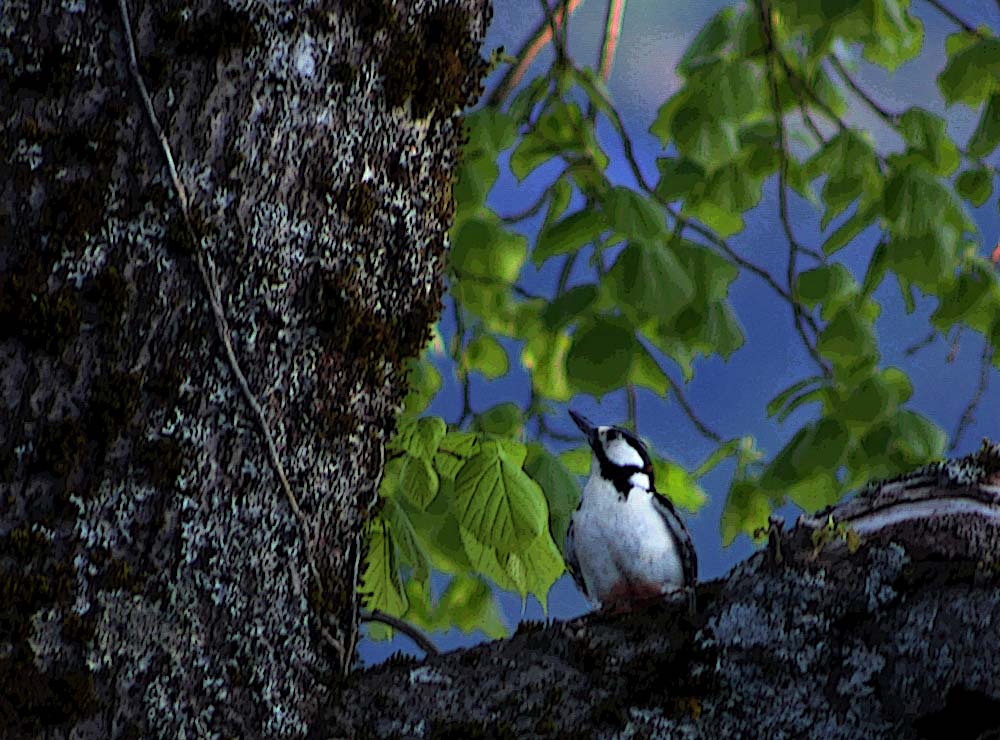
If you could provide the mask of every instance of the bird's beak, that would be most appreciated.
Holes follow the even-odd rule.
[[[597,429],[586,417],[570,409],[569,414],[577,426],[585,435],[590,446],[593,447],[597,440]]]

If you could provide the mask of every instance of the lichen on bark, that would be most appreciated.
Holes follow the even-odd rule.
[[[404,361],[419,352],[440,309],[452,178],[461,138],[460,108],[477,96],[484,65],[478,52],[489,14],[485,0],[418,0],[397,3],[128,1],[139,65],[173,152],[200,243],[188,240],[160,149],[130,77],[117,2],[11,0],[0,13],[0,104],[9,114],[0,131],[0,160],[10,175],[0,178],[0,573],[0,685],[10,692],[0,706],[0,725],[25,733],[85,731],[101,736],[297,736],[303,734],[351,657],[362,533],[375,501],[384,445],[405,390]],[[265,415],[289,481],[310,523],[305,537],[282,494],[260,433],[227,364],[193,257],[199,249],[215,264],[234,352]],[[420,82],[408,86],[404,71],[385,69],[403,41],[416,58]],[[319,612],[346,653],[339,656],[319,632]],[[307,565],[307,551],[321,572],[323,600]]]

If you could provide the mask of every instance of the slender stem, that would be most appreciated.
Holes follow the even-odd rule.
[[[939,11],[943,15],[967,32],[982,38],[985,38],[984,34],[979,30],[961,19],[953,12],[937,0],[926,0],[927,3]],[[997,6],[1000,7],[1000,2]]]
[[[505,216],[500,217],[503,222],[510,224],[521,222],[536,215],[545,205],[550,195],[550,188],[560,179],[565,175],[568,168],[564,168],[548,187],[546,187],[536,201],[529,207],[519,212]]]
[[[949,451],[955,451],[965,431],[973,422],[976,408],[981,401],[987,388],[993,354],[993,348],[989,341],[985,341],[980,360],[980,369],[978,382],[975,392],[964,410],[952,439]]]
[[[779,199],[779,214],[789,246],[789,254],[786,275],[793,313],[794,326],[809,354],[825,376],[829,377],[831,372],[806,334],[803,324],[804,311],[794,295],[794,288],[796,277],[796,260],[798,252],[804,251],[795,238],[790,219],[787,195],[787,178],[788,160],[784,124],[784,116],[781,105],[775,69],[775,45],[770,17],[770,12],[765,0],[758,0],[758,9],[767,49],[766,71],[770,87],[773,113],[778,133],[778,151],[780,160],[778,189]]]
[[[882,106],[864,90],[856,80],[850,74],[838,57],[831,55],[830,58],[831,64],[841,77],[849,88],[871,108],[884,122],[893,127],[898,126],[900,114],[889,111]]]
[[[377,622],[388,626],[406,635],[427,655],[435,656],[441,654],[435,646],[425,635],[416,628],[403,620],[376,609],[369,612],[363,610],[359,616],[361,622]]]
[[[611,69],[621,31],[627,0],[608,0],[608,4],[603,41],[598,66],[598,73],[606,82],[609,78]]]
[[[456,366],[456,372],[460,375],[462,384],[462,408],[461,413],[456,423],[456,427],[460,429],[472,413],[471,404],[471,393],[469,373],[461,361],[461,354],[464,342],[465,330],[464,319],[457,300],[453,296],[452,301],[454,318],[456,327],[452,343],[452,359]]]
[[[723,253],[735,264],[763,279],[780,297],[790,302],[793,298],[767,271],[735,252],[725,240],[703,225],[681,215],[671,203],[660,196],[646,180],[638,165],[631,140],[624,128],[620,114],[610,100],[603,98],[602,103],[607,111],[610,121],[622,139],[624,152],[632,172],[640,188],[666,209],[675,222],[681,225],[680,231],[675,228],[675,234],[679,236],[684,228],[689,228],[704,238],[713,246]],[[814,319],[807,315],[806,320],[813,330],[817,329]]]
[[[938,332],[936,330],[932,330],[923,339],[916,342],[907,347],[904,351],[904,355],[908,357],[913,355],[935,342],[938,336]]]
[[[580,252],[578,250],[567,255],[563,262],[563,266],[561,270],[557,285],[556,292],[557,297],[561,295],[565,292],[567,283]]]
[[[722,443],[723,437],[700,420],[687,400],[680,385],[664,371],[664,374],[677,400],[685,414],[701,435],[716,443]]]
[[[550,41],[552,37],[552,30],[547,18],[543,18],[531,35],[516,55],[518,63],[510,67],[497,85],[486,99],[486,106],[495,106],[500,104],[518,85],[532,62],[538,54]],[[578,8],[583,0],[569,0],[565,11],[571,14]],[[562,14],[562,9],[556,12],[557,20]]]

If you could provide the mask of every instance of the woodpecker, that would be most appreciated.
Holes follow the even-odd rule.
[[[697,576],[697,558],[689,533],[670,500],[655,491],[653,465],[645,447],[634,434],[617,426],[595,426],[580,414],[570,410],[569,414],[584,434],[593,452],[590,476],[583,490],[579,505],[571,517],[564,547],[567,567],[582,593],[594,604],[604,609],[624,611],[639,603],[651,600],[671,592],[687,590],[691,614],[695,609],[695,584]]]

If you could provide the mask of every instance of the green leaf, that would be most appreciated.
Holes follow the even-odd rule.
[[[993,186],[993,176],[984,168],[976,168],[962,172],[955,181],[956,189],[961,196],[976,206],[981,206],[991,197]]]
[[[542,318],[548,329],[554,331],[582,316],[587,309],[595,302],[598,296],[598,286],[594,284],[584,284],[570,289],[555,298],[551,303],[547,304],[542,313]]]
[[[707,500],[707,496],[691,474],[681,466],[671,461],[654,456],[653,461],[656,490],[662,495],[666,496],[678,506],[688,511],[694,512],[699,510]]]
[[[428,458],[408,455],[405,459],[400,475],[399,487],[407,498],[421,509],[425,509],[437,495],[439,488],[439,479],[437,474]]]
[[[670,157],[662,157],[657,159],[657,164],[660,174],[660,178],[655,187],[655,192],[658,198],[669,201],[687,197],[690,193],[706,179],[705,171],[700,165],[690,159]]]
[[[490,280],[509,285],[516,281],[527,254],[527,245],[524,237],[506,231],[494,215],[490,214],[482,217],[466,219],[452,234],[453,243],[449,262],[462,280],[467,277]]]
[[[423,417],[412,421],[404,420],[398,426],[397,432],[389,446],[392,449],[403,450],[415,457],[429,459],[433,457],[446,433],[446,425],[443,419],[439,417]]]
[[[528,444],[528,453],[524,467],[525,472],[538,484],[546,498],[549,514],[549,529],[558,548],[562,552],[570,517],[579,503],[580,493],[576,482],[559,458],[554,456],[537,443]]]
[[[408,621],[426,630],[441,631],[454,627],[465,633],[469,633],[479,630],[492,639],[498,639],[506,636],[507,631],[491,588],[481,579],[473,576],[457,575],[452,578],[431,613],[423,620],[414,617],[408,612],[406,616]]]
[[[440,389],[441,385],[441,376],[429,360],[413,358],[407,361],[407,382],[408,392],[404,400],[404,415],[412,417],[420,414],[427,406]]]
[[[407,599],[402,583],[398,568],[396,547],[393,540],[389,524],[382,518],[376,518],[369,527],[368,542],[368,553],[364,571],[358,591],[363,597],[366,608],[378,609],[395,616],[401,616],[407,609]]]
[[[842,264],[833,263],[800,273],[797,279],[797,294],[807,309],[823,303],[823,318],[826,319],[842,307],[847,306],[858,292],[858,287],[849,271]]]
[[[767,527],[771,509],[770,496],[749,480],[738,480],[733,482],[728,493],[721,517],[720,526],[723,546],[730,546],[737,536],[741,533],[753,538],[757,530]]]
[[[883,0],[871,4],[872,16],[871,29],[864,46],[864,55],[867,60],[881,66],[891,72],[896,70],[901,64],[914,58],[920,53],[923,40],[923,26],[920,20],[910,13],[908,7],[908,0]]]
[[[514,553],[500,552],[493,546],[480,542],[473,534],[463,527],[460,527],[460,536],[468,559],[476,571],[490,579],[499,587],[504,590],[520,593],[526,593],[526,583],[522,563],[513,557]]]
[[[569,472],[574,475],[581,476],[586,475],[590,472],[592,457],[592,452],[589,446],[585,444],[583,446],[562,452],[559,456],[559,459]]]
[[[522,550],[544,530],[547,517],[545,498],[537,484],[528,477],[508,451],[508,447],[493,441],[481,442],[481,451],[469,459],[460,470],[455,481],[455,498],[456,512],[463,527],[480,542],[506,552]]]
[[[616,388],[621,387],[630,370],[637,347],[637,342],[634,331],[630,325],[619,317],[597,317],[581,325],[574,334],[566,360],[566,372],[573,386],[579,391],[599,397]]]
[[[822,246],[823,252],[827,255],[831,255],[848,245],[858,235],[873,222],[880,213],[880,203],[874,203],[867,205],[859,205],[855,213],[849,218],[829,236]]]
[[[771,399],[766,408],[767,416],[772,417],[779,413],[792,398],[806,389],[823,381],[823,377],[819,375],[813,375],[797,382],[788,387]]]
[[[871,325],[863,321],[856,311],[847,308],[839,310],[823,330],[817,340],[817,349],[820,354],[830,360],[835,367],[846,368],[852,367],[861,360],[868,362],[874,362],[877,356],[877,348]]]
[[[471,341],[465,349],[465,358],[468,369],[479,372],[489,379],[494,379],[507,374],[509,367],[509,363],[506,351],[494,337],[486,334],[482,334]]]
[[[725,7],[713,16],[711,20],[703,26],[696,37],[688,46],[677,67],[677,73],[686,76],[692,68],[714,60],[727,44],[731,42],[735,28],[734,20],[736,16],[735,8]]]
[[[610,293],[616,302],[637,322],[649,317],[674,315],[695,296],[695,285],[671,248],[660,242],[630,242],[620,254],[605,278]]]
[[[555,333],[539,332],[526,342],[521,357],[522,365],[530,371],[532,387],[542,397],[558,401],[566,401],[573,397],[567,374],[566,360],[571,344],[571,338],[563,330]]]
[[[968,150],[970,156],[977,158],[984,158],[990,155],[1000,143],[1000,92],[994,92],[990,97],[985,106],[976,129],[969,141]]]
[[[510,160],[511,171],[518,180],[522,180],[541,164],[557,156],[564,156],[568,154],[584,154],[590,144],[593,148],[591,153],[597,155],[599,151],[583,123],[582,113],[578,105],[557,100],[540,116],[533,129],[523,137],[511,155]]]
[[[551,587],[565,571],[565,563],[560,551],[546,530],[524,550],[516,553],[510,553],[507,566],[509,570],[517,570],[522,574],[524,586],[520,593],[522,600],[530,593],[538,599],[543,611],[547,613],[547,596]]]
[[[710,173],[731,161],[739,150],[739,144],[735,125],[714,115],[702,102],[687,97],[674,111],[670,123],[670,135],[681,154],[700,164]]]
[[[931,323],[943,334],[956,323],[963,322],[984,334],[988,333],[997,314],[998,304],[998,281],[992,266],[987,264],[962,273],[941,297],[937,308],[931,316]]]
[[[670,388],[670,384],[666,375],[655,359],[641,343],[637,343],[636,350],[630,371],[629,380],[637,386],[648,388],[661,397],[666,397]]]
[[[517,436],[523,427],[523,415],[519,406],[511,402],[505,402],[496,405],[485,411],[475,416],[475,428],[481,432],[502,437]]]
[[[479,438],[475,433],[454,431],[448,433],[439,443],[438,450],[434,457],[435,468],[440,476],[454,480],[465,461],[479,452]]]
[[[430,564],[428,556],[420,542],[412,523],[404,508],[391,499],[385,499],[381,516],[388,523],[392,538],[397,547],[397,554],[401,561],[412,568],[413,578],[424,582],[428,577]]]
[[[899,125],[900,133],[913,149],[921,153],[931,166],[934,172],[940,175],[949,175],[957,168],[960,158],[957,148],[947,133],[944,119],[918,107],[913,107],[900,116]]]
[[[876,152],[867,140],[852,130],[847,130],[830,139],[804,166],[806,177],[812,179],[822,174],[828,175],[822,190],[822,197],[827,206],[820,226],[825,229],[834,217],[841,213],[860,196],[863,206],[875,199],[881,192],[882,176]]]
[[[937,81],[942,94],[948,104],[959,102],[975,108],[1000,88],[1000,38],[980,38],[951,54],[945,68],[938,76]]]
[[[539,234],[532,256],[533,262],[540,266],[544,261],[553,256],[575,251],[585,245],[598,239],[603,232],[609,228],[606,215],[600,211],[593,208],[575,212],[550,225],[543,227]]]
[[[615,187],[610,190],[602,202],[602,206],[606,213],[612,229],[619,235],[627,239],[651,241],[666,236],[666,225],[662,210],[648,199],[626,187]]]

